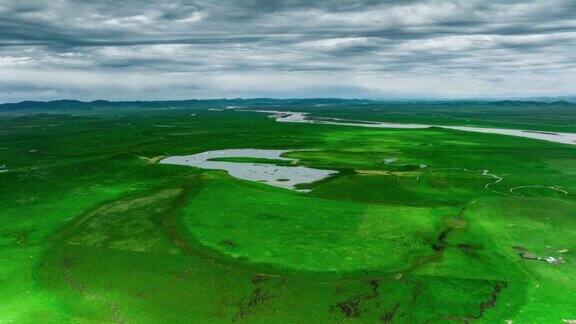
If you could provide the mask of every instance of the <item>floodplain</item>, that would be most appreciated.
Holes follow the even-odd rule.
[[[368,322],[401,323],[466,323],[470,322],[559,323],[576,319],[576,197],[576,143],[461,130],[457,127],[513,129],[533,134],[576,133],[576,108],[559,105],[459,103],[409,104],[312,101],[219,102],[189,103],[140,108],[135,104],[87,110],[77,109],[13,112],[0,115],[0,271],[1,321],[61,323],[106,322],[145,323],[185,322],[310,323]],[[292,115],[292,122],[281,122],[258,110],[307,113],[310,119],[333,122],[304,122]],[[401,128],[363,127],[367,122],[447,126]],[[334,124],[334,117],[348,122]]]

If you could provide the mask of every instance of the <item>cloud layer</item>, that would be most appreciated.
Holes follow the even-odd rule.
[[[567,94],[576,92],[576,2],[569,0],[403,0],[233,0],[123,0],[53,0],[5,0],[0,2],[0,102],[65,98],[90,99],[165,99],[268,96],[283,97],[494,97]]]

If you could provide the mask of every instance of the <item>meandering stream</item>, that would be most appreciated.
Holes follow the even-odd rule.
[[[267,113],[278,122],[288,122],[303,123],[324,124],[350,126],[373,128],[402,128],[421,129],[433,127],[437,127],[462,131],[496,134],[521,137],[547,141],[565,144],[576,145],[576,133],[565,133],[537,131],[491,128],[460,126],[452,126],[417,124],[388,123],[384,122],[359,121],[334,118],[314,118],[309,116],[310,113],[300,112],[263,110],[237,110],[240,111],[249,111],[254,112]]]

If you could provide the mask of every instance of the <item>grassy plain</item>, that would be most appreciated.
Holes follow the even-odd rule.
[[[521,138],[441,129],[370,129],[343,126],[277,123],[260,113],[193,109],[105,110],[101,111],[0,117],[0,164],[10,171],[0,173],[0,301],[1,322],[128,322],[158,323],[163,322],[308,322],[329,323],[345,321],[411,323],[478,322],[561,323],[563,319],[576,319],[576,217],[576,147]],[[231,178],[224,172],[158,164],[159,157],[230,148],[317,149],[287,153],[301,165],[341,171],[338,175],[309,186],[309,194]],[[336,114],[380,119],[379,113],[336,107],[319,109],[319,114]],[[540,114],[522,117],[522,122],[541,124]],[[417,118],[403,117],[402,121],[422,121]],[[554,130],[563,125],[555,118]],[[253,160],[231,159],[239,164]],[[551,256],[558,262],[544,261]]]

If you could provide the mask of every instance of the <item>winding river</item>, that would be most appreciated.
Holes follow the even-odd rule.
[[[520,137],[546,141],[564,144],[576,145],[576,133],[565,133],[508,129],[492,128],[461,126],[450,126],[436,125],[414,124],[390,123],[382,122],[360,121],[350,120],[335,118],[314,118],[309,116],[310,113],[300,112],[262,110],[237,110],[240,111],[245,111],[265,113],[272,117],[278,122],[308,123],[317,124],[324,124],[350,126],[373,128],[391,128],[414,129],[423,129],[433,127],[437,127],[461,131],[486,133]]]

